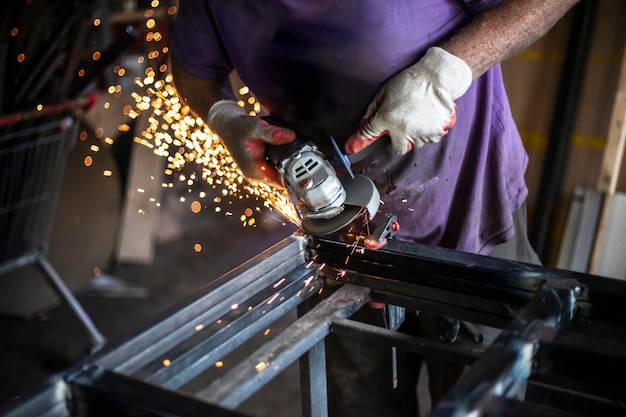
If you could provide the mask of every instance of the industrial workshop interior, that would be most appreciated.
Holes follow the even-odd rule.
[[[626,179],[621,164],[626,142],[626,3],[622,0],[581,0],[539,40],[501,63],[508,98],[529,159],[525,177],[529,192],[526,202],[528,236],[543,265],[531,265],[394,239],[398,223],[380,204],[380,226],[363,240],[345,227],[318,235],[301,220],[287,191],[246,180],[217,136],[178,97],[171,74],[170,45],[179,10],[178,0],[10,0],[2,4],[0,43],[0,246],[0,416],[203,416],[303,417],[328,415],[327,339],[338,335],[387,349],[393,366],[385,376],[390,387],[404,376],[395,359],[405,351],[466,365],[464,372],[438,403],[430,399],[427,367],[421,362],[416,390],[419,416],[626,416]],[[424,338],[395,331],[410,315],[433,314],[452,326],[462,320],[504,329],[488,347]],[[250,115],[262,114],[261,105],[236,73],[229,74],[233,96]],[[350,318],[375,304],[383,305],[380,326]],[[547,390],[562,400],[543,403],[524,399],[524,389]]]

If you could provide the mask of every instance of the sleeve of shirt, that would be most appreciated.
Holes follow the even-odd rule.
[[[463,0],[466,6],[473,12],[479,12],[493,8],[497,6],[503,2],[503,0]]]
[[[172,52],[181,66],[191,74],[199,78],[223,81],[232,70],[233,66],[226,52],[214,20],[208,0],[180,0],[171,43]]]

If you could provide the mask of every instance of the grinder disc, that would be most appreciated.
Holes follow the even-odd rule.
[[[302,227],[306,233],[317,236],[322,236],[330,234],[339,230],[347,226],[358,217],[362,210],[362,207],[346,204],[343,211],[338,215],[329,219],[302,219]]]

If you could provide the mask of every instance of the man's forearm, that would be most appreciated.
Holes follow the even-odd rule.
[[[504,0],[502,4],[493,9],[478,14],[474,20],[445,43],[441,47],[456,56],[464,60],[472,70],[473,78],[477,78],[494,65],[529,46],[547,32],[578,0]]]
[[[173,55],[170,63],[175,87],[180,98],[184,100],[187,105],[189,105],[194,114],[205,120],[209,110],[214,103],[221,99],[221,93],[222,85],[216,81],[198,78],[189,73],[177,63]]]

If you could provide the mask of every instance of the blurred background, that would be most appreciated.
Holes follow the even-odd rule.
[[[140,329],[187,296],[297,230],[284,214],[268,205],[268,200],[281,204],[271,192],[247,187],[218,143],[177,99],[169,78],[168,46],[177,11],[177,1],[104,0],[10,0],[2,4],[0,43],[0,237],[0,356],[4,361],[0,389],[0,406],[30,394],[47,379],[88,355],[91,348],[75,314],[51,287],[34,259],[44,255],[104,337],[112,343]],[[626,203],[621,194],[626,186],[619,159],[624,149],[613,147],[623,135],[624,113],[619,111],[625,88],[623,61],[626,36],[626,3],[621,0],[582,1],[538,43],[502,64],[512,108],[530,158],[527,174],[530,237],[544,264],[625,279],[626,265],[622,254]],[[250,110],[259,112],[259,104],[233,73],[234,91]],[[58,143],[51,140],[57,133],[42,129],[49,124],[64,133]]]

